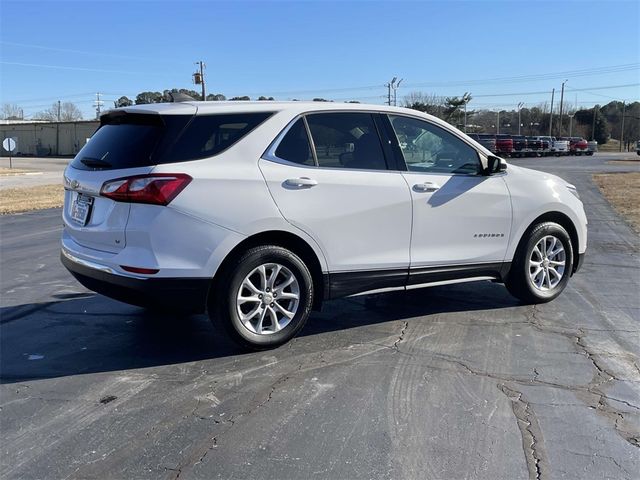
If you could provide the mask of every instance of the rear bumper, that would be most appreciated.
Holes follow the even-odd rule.
[[[152,306],[166,307],[200,313],[206,310],[207,298],[211,279],[203,278],[160,278],[125,276],[115,272],[108,267],[81,260],[68,253],[63,249],[61,253],[61,262],[82,285],[95,292],[129,304],[147,307]]]

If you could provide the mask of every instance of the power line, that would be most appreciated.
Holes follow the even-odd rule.
[[[17,66],[28,67],[42,68],[81,71],[105,73],[133,74],[138,75],[148,75],[149,72],[134,71],[112,70],[91,68],[60,65],[42,64],[15,62],[0,61],[0,64]],[[154,72],[154,75],[170,75],[164,72]]]
[[[487,79],[467,80],[460,80],[449,82],[436,82],[409,84],[407,87],[425,87],[469,85],[477,85],[489,83],[507,83],[528,82],[540,80],[548,80],[557,78],[596,75],[612,73],[616,73],[624,71],[640,70],[640,63],[632,63],[605,67],[601,67],[586,69],[540,74],[536,74],[508,77],[499,77]]]
[[[79,50],[54,47],[42,45],[27,44],[15,42],[5,41],[0,41],[0,44],[17,47],[25,48],[40,49],[45,50],[81,54],[95,56],[99,56],[108,57],[128,59],[137,60],[148,60],[148,58],[130,56],[124,55],[104,53],[92,51],[94,52]]]

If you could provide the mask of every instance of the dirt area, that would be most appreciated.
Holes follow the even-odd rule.
[[[0,176],[7,176],[24,174],[31,173],[39,173],[32,170],[23,169],[15,168],[10,168],[0,167]]]
[[[626,173],[617,173],[597,174],[593,175],[594,180],[605,197],[617,211],[627,219],[633,227],[636,232],[640,234],[640,172],[630,172]]]
[[[64,189],[62,185],[43,185],[24,188],[12,188],[0,190],[0,214],[10,214],[33,210],[58,207],[63,206],[64,194]]]

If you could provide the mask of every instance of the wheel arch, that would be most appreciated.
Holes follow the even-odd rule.
[[[573,252],[573,256],[574,262],[571,274],[573,275],[577,268],[577,262],[576,260],[579,253],[579,239],[577,230],[575,224],[568,215],[558,211],[550,211],[542,214],[537,217],[530,223],[521,236],[517,246],[515,255],[517,255],[523,244],[527,241],[528,235],[536,225],[546,222],[553,222],[558,224],[564,228],[569,235]]]
[[[313,310],[319,310],[321,306],[325,291],[324,278],[322,264],[317,254],[313,248],[306,240],[295,234],[284,230],[270,230],[251,235],[241,241],[227,254],[217,270],[212,280],[212,287],[219,280],[221,273],[232,264],[233,260],[249,249],[261,245],[275,245],[288,249],[300,257],[310,270],[314,284],[314,289]],[[211,287],[208,302],[211,300],[211,293],[215,289]]]

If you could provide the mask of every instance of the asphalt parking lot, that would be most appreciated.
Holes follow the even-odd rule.
[[[245,354],[227,341],[203,316],[178,317],[153,313],[86,292],[59,263],[60,209],[1,217],[0,428],[2,432],[0,474],[1,478],[274,478],[336,478],[621,479],[640,479],[640,238],[610,207],[591,180],[591,173],[607,171],[640,171],[640,164],[610,164],[616,156],[521,159],[512,163],[556,173],[578,186],[589,218],[589,245],[583,269],[573,278],[564,294],[549,305],[522,306],[499,284],[480,282],[328,302],[322,312],[313,314],[302,335],[277,350]]]

